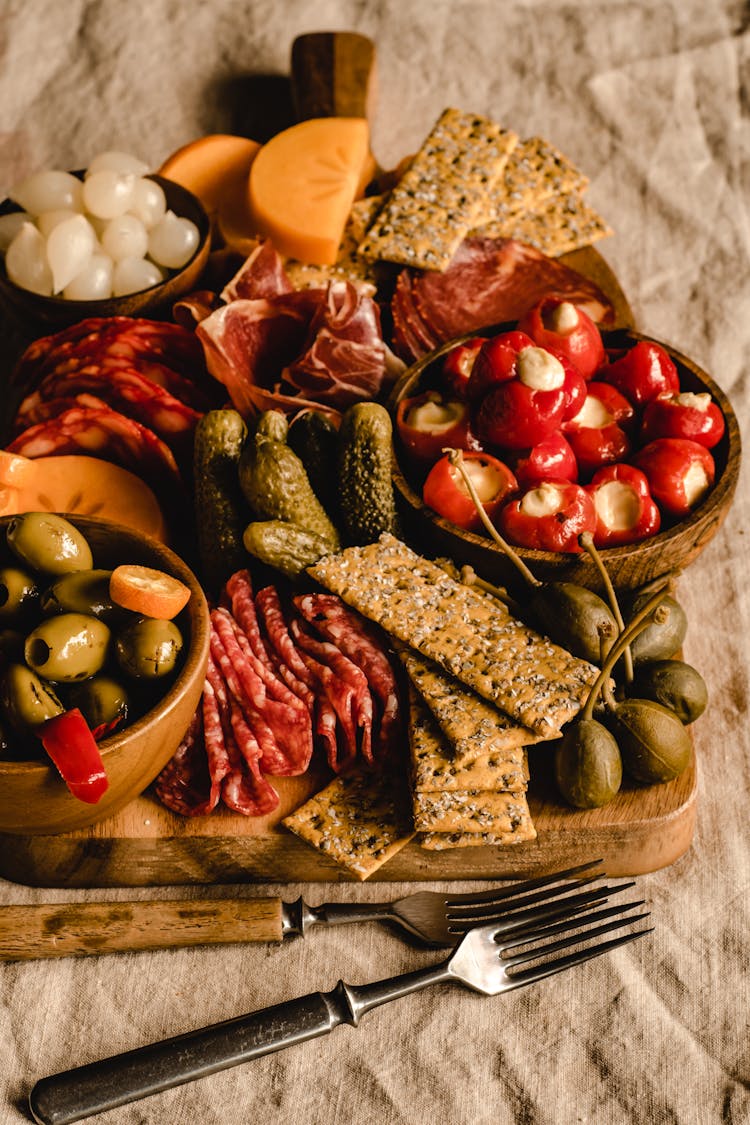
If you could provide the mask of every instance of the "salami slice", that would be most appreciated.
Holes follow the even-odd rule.
[[[170,447],[176,456],[191,457],[195,427],[202,415],[146,376],[131,367],[110,369],[94,364],[88,365],[63,374],[53,373],[46,376],[35,390],[22,401],[14,422],[14,429],[16,433],[39,421],[36,408],[58,397],[71,397],[83,393],[92,393],[112,408],[148,427]]]
[[[82,405],[78,403],[50,420],[27,428],[12,441],[7,450],[31,458],[68,454],[85,454],[111,461],[149,479],[157,488],[166,481],[181,486],[180,474],[173,454],[166,444],[150,429],[107,406]]]
[[[258,591],[255,602],[258,618],[268,642],[268,651],[279,674],[296,694],[306,702],[313,717],[315,735],[323,746],[329,763],[335,763],[339,759],[337,715],[327,696],[316,694],[313,676],[298,653],[291,638],[278,594],[272,585]]]
[[[219,608],[211,612],[212,635],[211,648],[232,694],[240,705],[261,747],[264,772],[278,776],[291,776],[303,773],[308,766],[312,752],[312,732],[308,713],[300,708],[273,698],[267,693],[254,656],[250,648],[241,646],[239,628],[227,610]]]
[[[414,301],[413,290],[413,271],[401,270],[397,279],[392,300],[392,311],[394,322],[399,324],[409,343],[415,359],[432,351],[441,342],[430,330],[421,317]]]
[[[371,764],[373,760],[372,745],[373,704],[367,680],[361,669],[344,655],[336,645],[313,637],[302,628],[299,620],[292,619],[290,626],[293,638],[300,649],[316,662],[318,666],[329,669],[335,678],[350,690],[351,714],[358,748],[367,762]],[[335,681],[331,681],[331,691],[336,690],[336,697],[343,701],[345,697],[341,688],[334,688]]]
[[[307,622],[332,643],[351,661],[359,667],[366,677],[370,690],[378,703],[378,721],[374,741],[379,752],[386,753],[398,746],[402,734],[403,718],[398,681],[381,639],[370,624],[334,594],[309,594],[294,597],[295,606]]]
[[[465,332],[500,323],[518,320],[531,306],[548,294],[559,296],[581,307],[598,323],[605,325],[611,321],[614,313],[611,303],[596,285],[557,259],[549,258],[534,248],[511,239],[469,238],[460,245],[447,269],[443,271],[411,271],[414,303],[421,319],[438,341],[443,342]]]
[[[207,673],[207,683],[213,691],[216,713],[229,767],[222,781],[221,797],[225,805],[232,810],[247,816],[259,816],[271,811],[278,804],[278,795],[262,776],[258,763],[261,755],[260,747],[249,729],[241,723],[237,708],[233,710],[227,686],[217,665],[210,658]],[[240,742],[237,738],[236,730],[240,731]]]
[[[220,781],[215,782],[209,771],[203,735],[203,713],[201,705],[197,710],[188,730],[176,752],[158,776],[154,784],[156,796],[171,811],[189,817],[207,815],[217,806],[220,795]]]

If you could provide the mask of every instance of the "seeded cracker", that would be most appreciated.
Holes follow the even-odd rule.
[[[492,751],[481,753],[467,761],[458,762],[452,755],[452,748],[436,723],[434,716],[413,684],[409,683],[410,694],[409,737],[413,789],[420,792],[458,791],[472,789],[525,792],[529,780],[525,751],[521,748],[508,754]]]
[[[463,767],[473,762],[493,763],[495,767],[508,774],[521,773],[526,781],[524,746],[539,741],[539,736],[514,721],[448,675],[437,665],[411,649],[399,646],[397,650],[408,675],[435,719],[452,749],[452,764],[454,768]]]
[[[393,536],[384,533],[376,543],[331,554],[308,569],[311,576],[364,615],[382,626],[390,635],[411,646],[513,718],[548,739],[579,712],[599,669],[577,658],[512,617],[500,602],[456,581],[435,564],[421,557]]]
[[[421,848],[429,850],[443,850],[476,846],[505,846],[510,843],[516,842],[520,843],[525,839],[534,839],[536,834],[522,838],[516,833],[508,834],[489,832],[464,833],[460,832],[428,832],[419,834],[418,841]]]
[[[501,224],[512,215],[536,210],[544,200],[573,193],[581,194],[588,186],[588,178],[568,158],[549,142],[538,136],[517,143],[508,159],[503,174],[488,194],[487,204],[477,216],[476,228],[488,223]]]
[[[398,806],[398,796],[394,797],[394,780],[387,775],[361,772],[339,776],[282,822],[291,831],[363,881],[406,845],[414,834]]]
[[[358,249],[358,253],[365,258],[385,260],[423,269],[442,270],[449,264],[457,248],[485,206],[488,191],[500,178],[510,153],[517,143],[517,135],[482,117],[450,108],[444,111],[400,180],[395,186]]]
[[[414,824],[418,832],[458,833],[465,834],[490,832],[494,835],[507,837],[507,842],[520,842],[535,838],[536,833],[532,823],[525,794],[499,792],[463,791],[454,793],[415,793],[414,798]]]
[[[509,238],[531,245],[548,256],[553,257],[587,246],[613,233],[604,219],[580,195],[573,193],[565,196],[551,198],[539,204],[536,210],[514,214],[501,221],[487,223],[475,232],[483,236]]]

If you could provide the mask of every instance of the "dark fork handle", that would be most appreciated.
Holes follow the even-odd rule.
[[[35,1121],[44,1125],[67,1125],[90,1115],[97,1114],[328,1033],[344,1022],[356,1026],[361,1016],[374,1007],[433,984],[454,980],[445,963],[425,969],[361,986],[350,986],[341,981],[329,993],[316,992],[243,1016],[41,1079],[32,1089],[28,1102]]]

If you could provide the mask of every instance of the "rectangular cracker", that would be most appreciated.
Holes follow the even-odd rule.
[[[539,740],[539,736],[529,729],[519,724],[445,672],[434,662],[412,649],[399,645],[397,651],[411,681],[416,687],[451,747],[454,766],[464,766],[476,760],[504,760],[506,770],[517,770],[524,767],[525,755],[522,748]]]
[[[536,831],[529,835],[517,832],[505,833],[482,832],[474,833],[464,833],[460,832],[446,833],[431,832],[418,834],[417,841],[420,847],[429,850],[441,850],[477,846],[506,846],[510,844],[519,843],[536,838]]]
[[[397,781],[387,773],[367,773],[363,771],[337,776],[330,784],[282,821],[284,826],[363,881],[406,845],[414,834],[399,800]]]
[[[510,154],[502,175],[488,193],[487,203],[478,216],[477,227],[490,223],[501,224],[512,215],[535,210],[544,200],[574,192],[581,194],[588,186],[588,178],[562,153],[551,143],[540,137],[533,137],[519,142]]]
[[[415,792],[430,792],[470,790],[525,792],[528,784],[528,766],[524,749],[520,746],[507,755],[489,751],[460,763],[453,756],[451,747],[416,687],[409,681],[408,685],[409,707],[408,733],[412,787]]]
[[[525,793],[471,791],[457,792],[427,793],[414,793],[413,798],[414,826],[419,833],[437,832],[442,833],[490,833],[524,840],[536,838]]]
[[[423,269],[442,270],[446,268],[459,245],[486,204],[487,192],[499,178],[517,141],[517,135],[484,117],[448,108],[441,115],[401,178],[394,187],[359,247],[358,253],[367,258],[384,260]]]
[[[328,555],[307,570],[314,579],[397,638],[439,664],[443,669],[523,725],[548,739],[579,712],[597,675],[597,667],[575,657],[511,616],[501,602],[455,580],[437,565],[421,557],[394,536],[384,533],[376,543]]]
[[[564,196],[557,196],[541,202],[535,210],[522,212],[509,216],[503,220],[491,222],[478,229],[475,233],[490,237],[510,238],[533,246],[551,258],[589,245],[613,233],[606,221],[583,197],[575,192]]]

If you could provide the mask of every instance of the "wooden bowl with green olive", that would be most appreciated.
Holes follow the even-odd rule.
[[[46,557],[20,557],[7,542],[27,514],[0,519],[0,552],[4,598],[2,632],[4,650],[0,679],[2,746],[0,753],[0,832],[11,834],[55,834],[89,826],[113,814],[146,789],[174,754],[198,706],[203,687],[209,647],[208,607],[199,582],[181,559],[163,544],[137,531],[101,519],[33,513],[47,520],[63,518],[86,540],[93,563],[74,572],[53,572]],[[175,656],[161,666],[134,664],[135,659],[152,660],[142,647],[142,633],[134,643],[132,626],[143,618],[108,602],[108,572],[125,563],[170,574],[190,591],[186,606],[172,619],[149,619],[150,637],[163,660],[163,632]],[[80,787],[78,797],[44,749],[45,711],[40,725],[36,706],[47,706],[47,688],[52,692],[51,714],[54,719],[61,703],[66,714],[78,707],[91,730],[100,723],[98,750],[107,783],[100,795]],[[78,616],[96,622],[91,635],[95,643],[103,642],[105,652],[94,668],[82,665],[77,638],[58,640],[41,631]],[[12,567],[33,574],[37,590],[18,612],[9,603],[17,598],[10,574]],[[99,694],[102,679],[118,697],[116,704]],[[47,660],[50,676],[41,676],[38,660]],[[116,707],[118,725],[112,725],[107,707]],[[53,666],[50,652],[59,654],[62,664]],[[39,694],[39,682],[45,687],[44,698]]]
[[[660,531],[641,540],[625,545],[601,548],[600,555],[615,586],[624,590],[636,588],[668,571],[684,569],[699,555],[720,528],[730,508],[738,480],[741,448],[738,422],[726,394],[698,364],[670,346],[627,328],[601,333],[609,358],[619,357],[641,341],[652,341],[664,349],[677,369],[681,392],[708,393],[721,410],[725,424],[722,438],[710,451],[715,465],[715,480],[706,495],[686,516],[662,518]],[[441,374],[446,355],[457,345],[477,337],[490,337],[509,330],[514,325],[496,325],[449,341],[414,364],[401,376],[387,403],[394,419],[394,448],[393,481],[403,524],[432,555],[449,557],[460,565],[468,565],[486,580],[514,591],[519,589],[519,573],[496,542],[485,531],[465,530],[441,516],[423,501],[422,491],[428,467],[415,463],[399,434],[396,423],[399,404],[441,385]],[[568,553],[517,546],[517,552],[539,581],[574,581],[601,592],[602,586],[596,566],[587,553]],[[637,438],[629,455],[623,459],[631,459],[637,448]],[[501,458],[503,452],[487,449]]]

